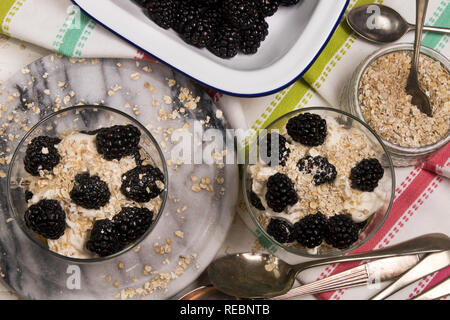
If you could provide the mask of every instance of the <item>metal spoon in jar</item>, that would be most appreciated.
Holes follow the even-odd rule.
[[[380,4],[369,4],[356,7],[349,12],[346,18],[349,25],[357,34],[367,40],[378,43],[388,43],[395,42],[407,33],[416,29],[416,26],[407,22],[398,12],[391,8]],[[446,34],[450,34],[450,29],[430,26],[424,26],[422,30]]]
[[[443,234],[428,234],[390,247],[361,254],[350,255],[309,261],[295,265],[290,265],[271,255],[265,254],[257,254],[245,253],[226,256],[211,263],[207,270],[209,278],[213,285],[219,290],[230,296],[244,298],[269,298],[282,295],[286,293],[292,288],[297,274],[309,268],[335,263],[375,259],[406,255],[435,252],[450,249],[450,238]]]
[[[432,116],[432,111],[430,102],[428,97],[421,86],[418,77],[420,50],[422,38],[422,33],[429,0],[416,0],[416,20],[417,26],[415,34],[414,53],[410,71],[406,86],[406,92],[412,96],[412,104],[416,105],[420,111],[430,117]]]

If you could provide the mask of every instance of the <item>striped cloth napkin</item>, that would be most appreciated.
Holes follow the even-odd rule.
[[[268,97],[251,99],[240,99],[212,92],[218,104],[222,106],[231,124],[237,128],[249,128],[254,134],[278,117],[292,110],[304,107],[322,105],[339,106],[339,97],[343,86],[350,78],[357,65],[370,53],[378,47],[358,39],[343,22],[338,28],[325,49],[304,77],[288,88]],[[71,57],[100,58],[104,57],[146,59],[151,59],[137,49],[112,34],[84,15],[68,0],[0,0],[0,33],[17,38]],[[397,186],[394,204],[389,217],[375,237],[356,251],[360,252],[385,247],[425,233],[438,232],[450,234],[449,203],[450,179],[450,148],[448,145],[421,167],[396,169]],[[450,0],[431,0],[428,15],[427,24],[450,27]],[[423,279],[397,296],[403,299],[409,298],[417,294],[450,276],[450,267]],[[396,9],[410,21],[414,21],[414,1],[378,0],[351,0],[349,8],[368,3],[383,3]],[[321,299],[366,299],[376,293],[364,288],[338,291],[319,295]],[[426,45],[450,57],[449,37],[435,34],[426,34],[422,42]],[[355,264],[337,264],[305,273],[302,280],[307,282],[333,274],[354,266]],[[401,42],[412,42],[412,33],[403,38]]]

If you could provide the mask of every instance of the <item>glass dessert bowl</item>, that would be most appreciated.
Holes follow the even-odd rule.
[[[383,143],[373,130],[360,120],[349,114],[335,109],[322,107],[314,107],[294,111],[277,119],[261,132],[257,140],[252,146],[246,159],[243,181],[244,198],[250,217],[256,228],[256,233],[265,246],[285,260],[294,263],[301,257],[316,258],[340,255],[358,248],[370,239],[381,227],[388,215],[393,202],[395,187],[395,177],[391,159]]]
[[[145,127],[129,115],[105,106],[75,106],[54,113],[44,118],[23,137],[12,158],[7,177],[9,206],[23,232],[35,243],[58,257],[78,262],[98,262],[117,257],[136,246],[149,235],[156,225],[163,211],[167,196],[168,184],[166,162],[158,143]]]

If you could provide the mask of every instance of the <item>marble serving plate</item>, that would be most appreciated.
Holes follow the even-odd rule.
[[[114,259],[99,263],[81,263],[71,262],[51,254],[34,243],[23,233],[7,204],[6,178],[0,175],[0,280],[6,283],[20,298],[39,299],[101,299],[130,298],[167,299],[174,295],[198,277],[211,261],[225,238],[234,216],[238,190],[238,171],[235,165],[181,164],[172,163],[168,165],[169,175],[169,197],[164,211],[154,230],[139,246],[139,250],[132,250]],[[202,88],[179,73],[159,63],[137,62],[130,60],[104,59],[73,60],[52,55],[32,63],[0,86],[0,99],[2,135],[0,141],[0,157],[7,160],[0,163],[0,173],[8,172],[8,161],[26,130],[57,108],[63,108],[79,104],[100,104],[118,109],[133,116],[150,130],[162,147],[166,160],[169,159],[174,144],[167,141],[167,130],[182,128],[189,131],[196,126],[203,129],[214,128],[226,138],[227,122]],[[181,88],[188,88],[194,97],[201,97],[196,109],[185,108],[180,117],[165,120],[161,112],[162,108],[169,113],[180,109],[183,105],[179,98]],[[192,176],[210,178],[215,194],[203,189],[199,192],[193,192]],[[207,147],[209,142],[203,142],[194,146],[193,153]]]
[[[159,60],[204,84],[228,94],[242,96],[261,96],[277,92],[292,83],[306,72],[320,54],[337,27],[350,0],[306,0],[296,6],[280,8],[274,16],[267,18],[270,33],[255,55],[239,55],[230,59],[222,59],[215,56],[205,49],[199,49],[186,44],[173,30],[165,30],[159,27],[146,16],[140,7],[130,0],[72,0],[82,11],[105,27]]]

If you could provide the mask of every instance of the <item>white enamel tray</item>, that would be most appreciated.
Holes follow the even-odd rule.
[[[276,14],[266,20],[269,24],[269,34],[255,55],[239,55],[231,59],[222,59],[215,56],[205,49],[198,49],[185,43],[173,30],[165,30],[159,27],[145,15],[140,7],[130,0],[72,0],[84,12],[92,18],[124,39],[138,47],[150,55],[187,75],[192,78],[208,86],[228,94],[240,96],[258,96],[267,95],[278,91],[292,83],[306,72],[318,56],[332,35],[347,7],[349,0],[306,0],[301,4],[291,7],[281,7]]]

